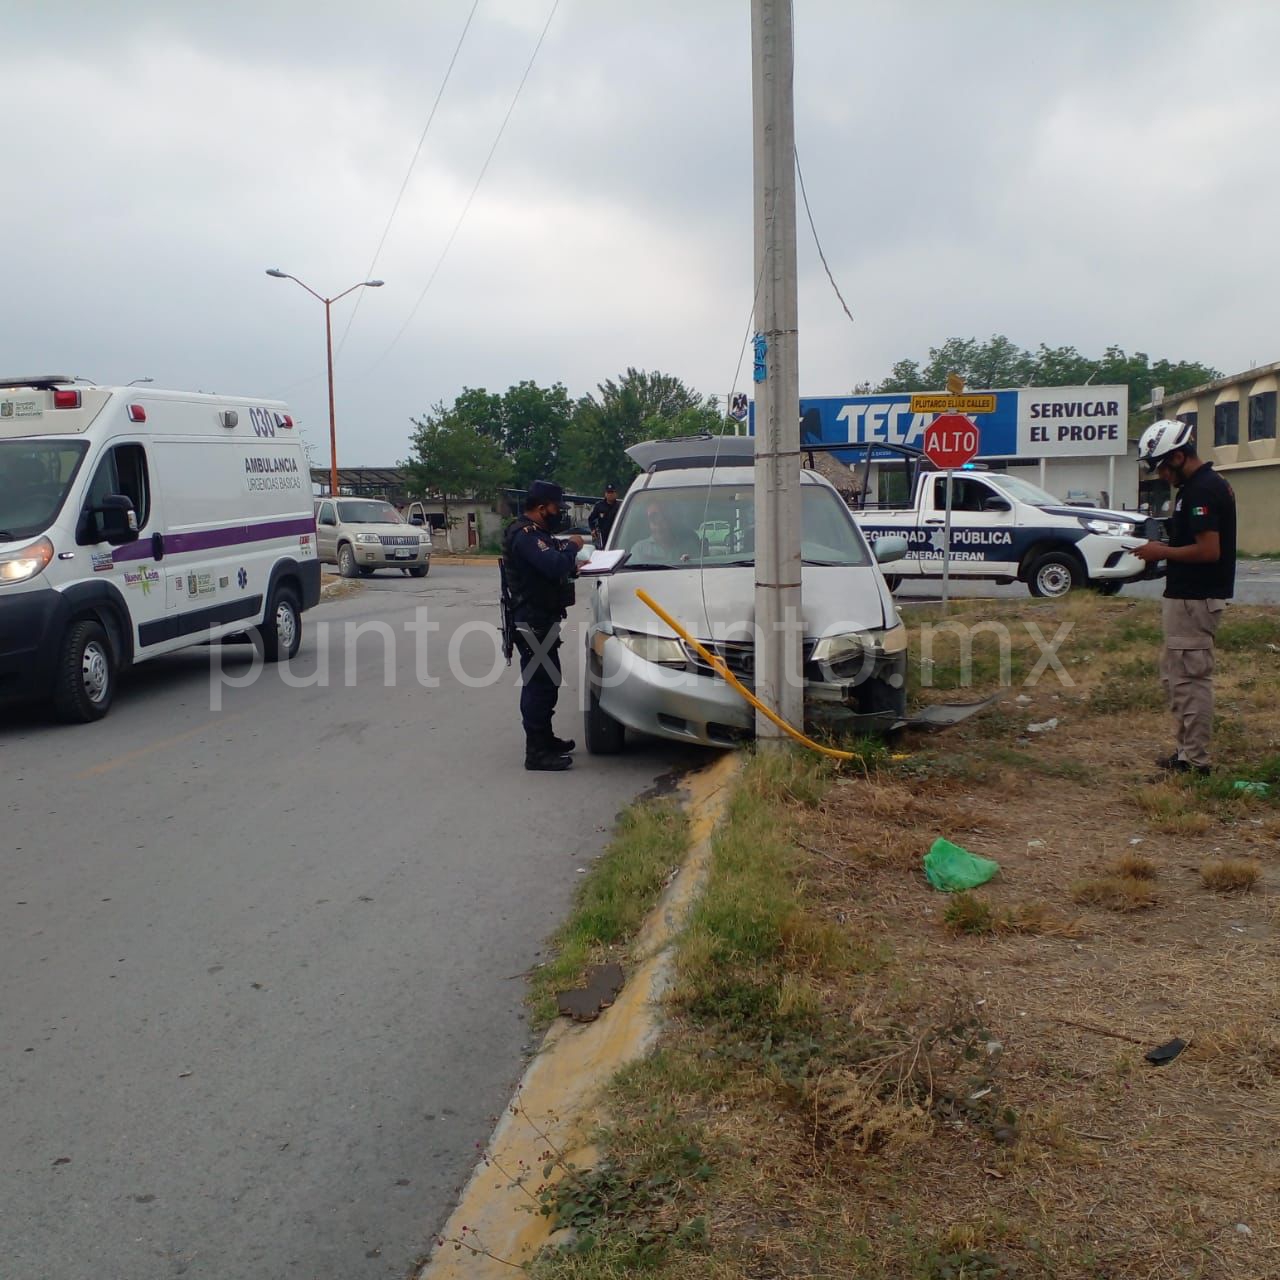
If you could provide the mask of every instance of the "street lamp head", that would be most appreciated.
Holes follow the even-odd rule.
[[[272,277],[285,279],[289,278],[288,274],[277,268],[266,269],[266,274]]]
[[[365,281],[364,283],[366,287],[381,287],[384,285],[384,281],[380,279]]]

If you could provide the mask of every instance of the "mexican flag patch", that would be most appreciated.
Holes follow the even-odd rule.
[[[1197,506],[1192,508],[1191,514],[1194,516],[1204,517],[1209,514],[1207,506]]]

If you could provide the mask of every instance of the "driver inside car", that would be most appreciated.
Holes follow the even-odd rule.
[[[635,543],[631,550],[631,564],[675,565],[696,561],[700,555],[699,539],[693,531],[678,526],[673,519],[666,503],[651,500],[645,511],[650,536]]]

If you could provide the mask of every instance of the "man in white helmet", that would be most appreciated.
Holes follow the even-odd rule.
[[[1236,558],[1236,504],[1231,486],[1197,455],[1193,427],[1179,421],[1163,420],[1146,429],[1139,443],[1139,460],[1177,491],[1169,528],[1169,543],[1147,542],[1133,553],[1148,563],[1168,561],[1163,607],[1164,648],[1160,675],[1175,722],[1174,752],[1156,762],[1169,772],[1209,774],[1213,704],[1214,639],[1226,602],[1233,596]]]

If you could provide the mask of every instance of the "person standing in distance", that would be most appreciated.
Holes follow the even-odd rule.
[[[576,553],[584,543],[579,535],[568,535],[557,541],[550,534],[559,526],[563,490],[553,482],[534,480],[527,491],[523,515],[512,521],[503,534],[503,561],[516,631],[515,642],[520,658],[522,688],[520,706],[526,741],[525,768],[532,771],[561,771],[570,768],[575,742],[556,737],[551,726],[561,683],[560,626],[572,597],[571,582],[576,573]]]
[[[1175,724],[1174,752],[1156,763],[1169,772],[1209,774],[1213,710],[1214,638],[1227,601],[1233,597],[1236,562],[1236,505],[1232,487],[1197,455],[1193,428],[1178,420],[1163,420],[1147,428],[1139,443],[1138,459],[1177,491],[1169,528],[1169,543],[1147,542],[1133,552],[1146,563],[1168,561],[1163,607],[1164,648],[1160,672]]]
[[[614,483],[610,482],[606,486],[603,500],[595,504],[588,518],[588,526],[595,537],[595,545],[599,548],[604,548],[607,542],[618,513],[617,489]]]

